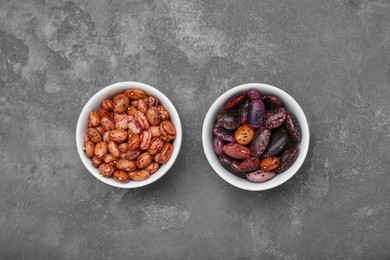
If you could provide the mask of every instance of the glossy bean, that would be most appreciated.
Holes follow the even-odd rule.
[[[146,152],[144,152],[137,158],[136,162],[136,166],[140,169],[146,168],[151,162],[152,164],[153,158],[150,153]]]
[[[249,173],[246,174],[246,177],[249,181],[258,183],[267,181],[274,177],[276,174],[273,172],[266,171],[260,170],[257,171]]]
[[[124,113],[128,107],[130,102],[129,98],[125,95],[121,94],[114,102],[114,112],[119,113]]]
[[[262,100],[263,99],[257,99],[255,100],[251,100],[248,105],[248,117],[247,121],[250,126],[254,128],[258,128],[262,126],[264,122],[264,118],[265,110],[264,104]]]
[[[137,104],[136,108],[140,111],[144,113],[146,113],[146,112],[148,109],[148,104],[141,99],[139,99],[137,103]]]
[[[152,162],[152,163],[148,165],[145,169],[147,171],[149,171],[147,172],[151,175],[156,172],[157,172],[159,168],[159,164],[155,162]]]
[[[125,153],[129,150],[127,148],[127,144],[125,141],[124,143],[120,143],[118,146],[120,153]]]
[[[98,126],[94,128],[99,132],[99,134],[102,136],[105,132],[105,131],[103,127],[102,126]]]
[[[100,159],[104,158],[108,151],[107,143],[102,141],[98,143],[95,146],[95,156],[99,158]]]
[[[282,101],[279,97],[270,95],[268,96],[264,96],[263,99],[266,108],[269,109],[277,107],[280,107],[282,105]]]
[[[277,108],[270,109],[265,111],[264,124],[265,127],[269,129],[277,128],[283,124],[285,120],[287,112],[286,111],[284,108],[279,107]]]
[[[149,108],[146,112],[146,116],[148,121],[151,126],[156,126],[160,125],[161,121],[161,116],[159,110],[155,107],[151,107],[153,108]]]
[[[109,153],[108,152],[104,158],[103,157],[103,162],[112,165],[112,163],[115,165],[117,158],[113,156]]]
[[[261,95],[260,94],[257,90],[251,89],[250,88],[247,92],[247,94],[250,100],[257,100],[261,99]]]
[[[238,165],[238,169],[243,172],[250,172],[258,170],[260,166],[260,159],[256,157],[249,157],[243,161]]]
[[[84,151],[86,155],[88,158],[92,158],[94,156],[95,152],[95,146],[93,142],[89,141],[87,141],[86,143],[85,141],[84,147]]]
[[[100,167],[99,166],[103,161],[102,159],[97,157],[98,156],[93,156],[91,160],[91,164],[96,168]]]
[[[287,113],[285,121],[285,126],[288,133],[292,141],[296,143],[296,144],[300,143],[301,139],[301,132],[299,124],[295,117],[291,113]]]
[[[101,125],[104,129],[106,131],[114,130],[115,129],[115,125],[113,121],[110,117],[105,116],[101,118]]]
[[[278,168],[276,170],[277,173],[280,173],[285,171],[289,168],[290,168],[297,158],[299,153],[299,149],[298,146],[292,146],[284,151],[280,156],[280,164]]]
[[[236,159],[242,160],[247,159],[250,155],[250,149],[242,145],[235,143],[224,144],[223,149],[224,153],[229,156]]]
[[[148,129],[149,127],[149,123],[146,116],[143,112],[139,111],[137,111],[134,116],[135,118],[139,123],[143,130],[144,129]]]
[[[128,183],[130,180],[130,178],[126,172],[122,171],[115,171],[113,174],[113,179],[118,182],[123,183]]]
[[[141,152],[138,148],[133,150],[128,151],[123,154],[123,158],[121,159],[135,160],[141,153]]]
[[[111,141],[109,137],[109,131],[106,131],[103,135],[102,140],[103,138],[103,142],[104,140],[106,143],[110,143],[108,142]]]
[[[222,155],[223,153],[223,147],[224,143],[220,138],[216,137],[215,137],[213,142],[213,146],[214,150],[217,155]]]
[[[137,108],[133,106],[129,106],[127,110],[126,109],[126,114],[133,116],[135,116],[135,112],[139,110],[135,109]]]
[[[234,137],[234,133],[225,129],[221,127],[217,128],[218,127],[214,127],[213,130],[214,135],[224,141],[229,142],[233,142],[235,141]]]
[[[150,126],[149,129],[151,132],[153,137],[160,137],[161,135],[160,126]]]
[[[159,110],[161,117],[161,118],[163,121],[168,120],[169,120],[170,116],[169,117],[169,112],[165,109],[166,108],[160,105],[158,105],[157,108]]]
[[[240,125],[239,119],[239,115],[237,111],[238,110],[223,110],[218,113],[217,116],[218,123],[224,128],[229,131],[236,130]]]
[[[98,113],[94,111],[91,111],[89,114],[89,119],[91,123],[91,126],[94,127],[98,126],[100,123],[100,117]]]
[[[244,173],[238,169],[238,167],[240,163],[240,161],[227,156],[223,154],[219,156],[218,157],[218,158],[222,166],[228,171],[234,175],[241,178],[245,178],[245,173]]]
[[[132,134],[140,134],[142,130],[142,127],[138,120],[133,119],[128,122],[128,127]]]
[[[114,167],[111,165],[106,163],[102,163],[99,167],[98,170],[99,174],[105,177],[111,177],[113,175],[114,171]]]
[[[119,157],[120,153],[120,151],[118,146],[114,141],[110,141],[107,146],[108,148],[109,153],[114,157],[116,158]]]
[[[278,154],[284,150],[288,144],[288,135],[285,129],[283,128],[278,128],[271,131],[271,137],[267,147],[263,153],[262,157],[270,157]]]
[[[162,164],[165,164],[170,158],[173,152],[174,147],[173,146],[171,143],[165,143],[160,153],[161,157],[161,160]]]
[[[134,136],[133,134],[129,140],[128,139],[127,145],[127,149],[129,150],[133,150],[138,148],[141,142],[140,136],[138,134],[134,134]]]
[[[114,104],[112,100],[103,100],[102,103],[102,107],[106,109],[108,111],[112,111],[114,107]]]
[[[269,142],[271,137],[271,131],[268,129],[262,127],[256,130],[253,138],[249,146],[250,150],[252,155],[256,157],[260,157],[268,145]]]
[[[109,137],[112,141],[114,141],[118,143],[122,143],[126,141],[127,139],[127,131],[119,129],[116,129],[111,131],[110,130]]]
[[[160,131],[163,136],[175,136],[176,134],[176,130],[174,126],[170,121],[166,120],[166,121],[161,122],[160,127]]]
[[[232,108],[237,106],[246,100],[247,96],[247,92],[243,92],[241,93],[236,95],[229,100],[227,102],[225,106],[225,110],[228,110]]]
[[[280,164],[280,159],[277,157],[267,157],[262,160],[260,164],[260,169],[263,170],[268,171],[272,171],[276,169]]]
[[[254,136],[254,130],[247,124],[243,124],[236,130],[234,136],[235,140],[238,144],[245,145],[249,144],[252,140]]]
[[[136,170],[136,165],[134,161],[125,159],[119,159],[121,160],[117,160],[116,164],[116,168],[119,170],[125,171],[127,172],[131,172]]]
[[[158,98],[153,96],[149,96],[148,100],[148,104],[149,108],[156,107],[158,106]]]
[[[161,152],[163,145],[164,147],[164,142],[159,138],[153,138],[149,147],[147,151],[152,155],[156,155],[157,153]]]
[[[106,117],[110,117],[111,115],[109,111],[104,108],[100,108],[98,113],[100,117],[101,118],[105,116]]]
[[[141,90],[135,89],[129,89],[125,91],[124,94],[132,100],[144,99],[143,98],[145,97],[145,93]]]
[[[99,132],[94,128],[88,128],[87,133],[88,138],[94,143],[96,143],[101,142],[102,138]]]
[[[152,135],[150,131],[151,130],[145,130],[141,133],[140,138],[140,143],[139,148],[142,150],[147,150],[149,147],[151,143],[152,139]]]
[[[134,174],[132,176],[132,180],[135,181],[142,181],[148,179],[150,177],[150,173],[146,170],[139,170],[141,171],[134,172]]]

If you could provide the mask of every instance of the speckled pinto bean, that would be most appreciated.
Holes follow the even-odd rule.
[[[140,146],[141,140],[139,135],[138,134],[134,134],[134,136],[133,134],[127,143],[127,148],[128,150],[132,150],[136,149]]]
[[[124,94],[132,100],[136,100],[145,98],[145,94],[142,90],[134,89],[129,89],[124,92]]]
[[[121,143],[126,141],[128,136],[127,133],[127,131],[119,129],[115,129],[115,130],[110,131],[109,138],[113,141],[118,142],[116,143]]]
[[[230,143],[223,146],[223,150],[225,154],[233,158],[241,160],[247,159],[250,155],[250,150],[246,147],[242,145],[235,143]]]
[[[148,179],[150,177],[150,173],[146,170],[141,170],[139,171],[133,173],[135,174],[132,174],[132,180],[135,181],[142,181]]]
[[[125,171],[127,172],[131,172],[136,170],[136,163],[133,161],[125,159],[121,159],[116,162],[116,168],[119,170]]]
[[[159,110],[155,107],[151,107],[153,108],[149,108],[146,112],[146,116],[148,121],[151,126],[158,126],[161,122],[161,116]]]
[[[99,173],[106,177],[112,177],[117,181],[123,183],[127,182],[132,178],[139,181],[149,178],[150,175],[158,171],[160,164],[166,163],[173,152],[173,146],[171,143],[176,137],[176,131],[175,127],[169,119],[169,113],[159,102],[158,98],[153,96],[149,96],[141,90],[137,89],[129,89],[121,93],[114,95],[112,99],[103,100],[100,107],[97,112],[92,110],[89,114],[87,123],[88,129],[84,137],[84,150],[86,157],[90,158],[92,165],[98,169]]]
[[[161,152],[163,145],[164,147],[164,142],[159,138],[153,138],[150,145],[148,149],[148,151],[151,155],[155,155],[160,152]]]
[[[130,178],[126,172],[122,171],[117,171],[113,173],[113,179],[121,183],[126,183],[130,181]]]
[[[88,158],[92,158],[94,156],[95,152],[95,146],[93,142],[89,141],[87,141],[86,143],[85,141],[84,147],[84,151],[86,155]]]
[[[118,145],[113,141],[110,141],[107,146],[108,148],[108,150],[112,156],[117,158],[118,156],[119,158],[120,152]]]
[[[173,145],[170,143],[165,143],[162,149],[160,154],[161,156],[161,160],[162,164],[163,164],[167,163],[173,152]]]
[[[136,164],[139,169],[141,169],[146,168],[151,162],[152,164],[153,158],[150,153],[146,152],[143,152],[137,159]]]
[[[159,110],[161,117],[161,118],[163,121],[168,120],[169,120],[170,116],[169,117],[169,113],[162,105],[158,105],[157,108]]]
[[[105,177],[111,177],[113,175],[114,171],[114,167],[112,165],[105,163],[104,163],[100,165],[98,169],[99,174]]]
[[[87,133],[89,140],[93,142],[93,143],[97,143],[101,141],[102,141],[101,135],[99,133],[95,128],[89,128],[87,131]]]
[[[114,102],[114,112],[119,113],[124,113],[128,107],[130,102],[130,101],[128,97],[122,94],[120,95],[118,95],[118,97]]]
[[[155,162],[152,162],[152,163],[148,165],[145,169],[145,170],[149,172],[150,176],[151,175],[156,172],[157,172],[157,171],[159,168],[159,164]]]
[[[89,115],[89,119],[91,123],[92,127],[95,127],[99,125],[100,123],[100,117],[98,113],[97,112],[91,111]]]

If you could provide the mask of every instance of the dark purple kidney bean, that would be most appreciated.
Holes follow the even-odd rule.
[[[235,110],[223,110],[219,112],[217,116],[218,123],[224,128],[231,131],[237,129],[240,125],[238,112]]]
[[[256,100],[261,99],[261,96],[259,92],[253,89],[249,89],[247,92],[247,94],[250,100]]]
[[[218,128],[214,127],[213,130],[214,135],[224,141],[229,142],[234,142],[234,133],[227,130],[223,128]]]
[[[230,157],[241,160],[247,159],[250,155],[250,149],[245,146],[235,143],[224,144],[223,149],[224,153]]]
[[[239,122],[241,125],[246,123],[247,121],[247,119],[249,100],[245,100],[238,108]]]
[[[266,128],[262,127],[256,130],[255,129],[255,134],[249,146],[252,156],[259,157],[260,157],[268,145],[271,135],[271,130],[270,130]]]
[[[289,168],[290,168],[297,158],[299,153],[299,148],[296,146],[292,146],[284,151],[281,155],[280,158],[280,164],[278,168],[276,169],[276,173],[280,173],[283,172]]]
[[[245,92],[241,92],[243,93],[238,94],[233,97],[227,102],[225,106],[225,110],[228,110],[232,108],[237,106],[246,100],[247,96],[247,93]]]
[[[282,105],[282,101],[279,97],[275,96],[274,96],[268,95],[270,96],[265,96],[264,95],[263,100],[265,104],[265,107],[268,109],[272,108],[279,107]]]
[[[260,182],[264,182],[272,178],[276,175],[274,172],[265,171],[261,170],[259,170],[254,172],[248,173],[246,174],[246,178],[250,181],[259,183]]]
[[[301,133],[299,125],[295,118],[292,114],[288,112],[286,116],[285,122],[285,126],[287,131],[290,136],[291,140],[296,143],[299,143],[301,140]]]
[[[245,173],[241,172],[238,168],[239,163],[240,165],[240,160],[236,160],[225,155],[220,155],[218,158],[222,166],[231,173],[236,176],[241,178],[245,178]]]
[[[251,127],[256,128],[262,127],[264,120],[265,109],[263,101],[260,99],[256,99],[258,100],[253,100],[249,102],[248,109],[248,123]]]
[[[266,128],[271,129],[276,128],[280,126],[284,123],[286,116],[287,113],[285,109],[280,107],[276,108],[275,108],[268,110],[266,110],[265,113],[264,124]]]
[[[224,143],[223,142],[220,138],[216,137],[215,137],[213,142],[213,146],[214,150],[217,155],[222,155],[223,153],[223,147]]]
[[[288,142],[288,136],[287,131],[283,128],[276,128],[278,129],[274,129],[271,133],[271,137],[267,147],[264,152],[262,156],[265,157],[270,157],[278,154],[284,150],[287,146]]]
[[[256,157],[249,157],[243,161],[238,165],[238,169],[243,172],[250,172],[258,170],[260,167],[260,159]]]

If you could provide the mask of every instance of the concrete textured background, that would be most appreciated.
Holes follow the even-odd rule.
[[[5,259],[154,259],[390,259],[390,101],[390,1],[349,0],[249,1],[245,0],[195,1],[163,0],[129,1],[90,1],[0,0],[0,258]],[[222,180],[207,163],[201,144],[201,130],[204,117],[211,103],[227,89],[247,82],[264,82],[280,87],[295,97],[307,114],[312,134],[309,154],[299,173],[282,186],[266,192],[248,192],[237,189]],[[127,80],[140,81],[157,87],[169,96],[179,110],[184,128],[183,149],[173,169],[157,183],[137,190],[119,190],[98,182],[82,165],[75,148],[75,126],[82,107],[93,94],[108,84]]]

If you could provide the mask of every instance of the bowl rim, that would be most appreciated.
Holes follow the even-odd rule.
[[[274,188],[286,182],[297,173],[305,160],[307,155],[310,142],[310,132],[308,122],[305,113],[297,101],[289,94],[285,91],[272,85],[261,83],[246,83],[233,87],[225,92],[216,99],[210,107],[205,117],[202,130],[202,142],[205,155],[209,163],[215,172],[224,180],[234,186],[241,189],[251,191],[261,191]],[[258,91],[271,92],[279,96],[286,105],[294,107],[295,110],[298,111],[299,115],[295,114],[296,117],[299,122],[302,134],[302,139],[299,145],[300,151],[298,157],[291,167],[286,171],[278,175],[284,174],[283,178],[274,178],[268,181],[261,183],[255,183],[235,176],[226,170],[219,162],[213,148],[212,144],[213,136],[211,132],[213,127],[216,113],[221,107],[223,103],[236,94],[252,88],[258,90]],[[247,181],[245,182],[239,181],[240,179]],[[299,117],[302,120],[298,120]]]
[[[124,81],[111,84],[99,90],[91,97],[88,100],[83,107],[79,115],[76,127],[76,146],[79,156],[85,167],[95,178],[104,183],[113,187],[128,189],[143,187],[155,182],[167,173],[176,161],[180,152],[183,138],[182,127],[180,116],[171,100],[162,92],[158,89],[144,83],[133,81]],[[174,118],[176,131],[176,137],[172,144],[175,146],[173,152],[167,163],[163,165],[149,178],[143,181],[131,181],[127,183],[121,183],[117,182],[111,178],[107,178],[102,176],[98,173],[98,169],[92,166],[90,159],[86,157],[83,150],[85,133],[81,131],[83,129],[82,125],[86,123],[85,118],[88,118],[89,112],[93,110],[92,108],[96,103],[97,101],[101,102],[105,99],[114,94],[109,94],[115,89],[117,89],[117,93],[120,93],[127,89],[131,89],[132,88],[138,88],[142,90],[146,93],[152,92],[152,95],[157,96],[159,102],[162,101],[163,105],[169,112],[171,120]]]

